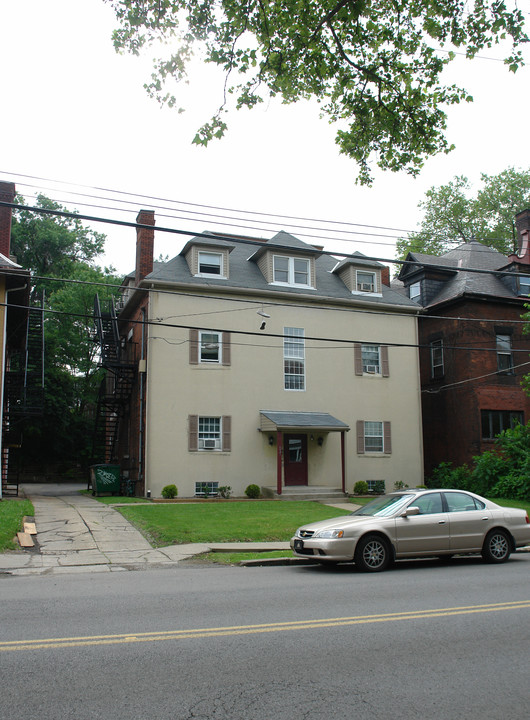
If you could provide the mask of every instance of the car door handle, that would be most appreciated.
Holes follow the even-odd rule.
[[[484,521],[488,521],[489,519],[490,518],[486,516],[481,519]]]
[[[441,525],[442,525],[446,523],[446,521],[445,520],[441,520],[437,523]]]

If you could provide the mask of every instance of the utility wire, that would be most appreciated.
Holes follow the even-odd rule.
[[[188,237],[201,237],[211,240],[218,240],[229,244],[231,240],[240,244],[247,244],[257,248],[264,247],[293,252],[293,247],[279,244],[272,245],[266,240],[257,240],[239,236],[220,234],[209,232],[205,235],[193,231],[161,226],[147,225],[134,222],[87,215],[54,209],[35,207],[0,201],[0,207],[8,207],[14,210],[22,210],[41,214],[109,224],[138,229],[142,229]],[[460,268],[445,264],[434,264],[430,264],[428,269],[453,272],[465,272],[492,275],[505,276],[507,271],[473,268]],[[386,264],[395,264],[405,266],[416,266],[422,263],[415,260],[405,260],[375,257],[362,254],[361,259]],[[359,259],[359,255],[338,251],[320,250],[311,249],[318,254],[335,258],[340,257],[346,259]],[[510,273],[510,276],[516,277],[520,276],[527,277],[527,273]]]

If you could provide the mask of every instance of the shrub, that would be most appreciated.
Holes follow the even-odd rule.
[[[218,488],[219,495],[223,498],[227,498],[226,499],[230,498],[232,492],[232,488],[229,486],[222,486]]]
[[[471,490],[472,481],[471,476],[471,472],[468,466],[464,465],[454,468],[450,462],[444,462],[434,469],[428,483],[428,487],[433,488],[449,488],[467,490]]]
[[[175,484],[169,484],[171,485],[167,485],[162,489],[161,494],[163,498],[168,499],[172,499],[178,496],[178,490]]]
[[[245,490],[245,493],[249,499],[250,498],[255,499],[260,497],[261,492],[259,486],[255,484],[249,484]]]
[[[368,493],[368,483],[365,481],[360,480],[362,481],[360,481],[355,482],[353,490],[354,490],[354,494],[359,495],[364,495]]]

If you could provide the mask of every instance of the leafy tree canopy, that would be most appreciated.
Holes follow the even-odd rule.
[[[60,463],[66,468],[87,462],[91,452],[91,443],[94,421],[91,411],[94,405],[102,376],[98,361],[93,318],[94,296],[97,292],[103,301],[117,293],[120,280],[111,269],[97,267],[95,261],[104,249],[105,235],[84,226],[79,218],[42,214],[27,209],[15,211],[12,226],[11,247],[18,263],[35,274],[33,297],[39,296],[41,288],[45,290],[44,355],[45,382],[43,415],[27,419],[24,429],[24,463],[36,463],[40,468],[55,467]],[[67,209],[43,195],[38,195],[35,207],[61,212]],[[17,204],[25,205],[23,198],[17,195]]]
[[[523,12],[497,0],[483,0],[470,4],[455,0],[107,0],[115,10],[120,26],[113,35],[116,49],[138,54],[147,46],[162,41],[171,47],[169,54],[156,62],[152,80],[146,87],[151,96],[172,107],[177,99],[167,89],[168,79],[183,80],[192,55],[199,52],[206,62],[217,64],[225,71],[224,103],[195,136],[194,143],[205,145],[214,137],[222,137],[227,127],[224,119],[229,95],[234,98],[235,108],[252,108],[269,96],[279,96],[285,104],[312,98],[318,101],[324,114],[338,126],[336,140],[341,152],[358,162],[360,183],[370,184],[373,159],[381,168],[418,174],[427,156],[452,150],[445,137],[447,106],[472,99],[464,89],[442,83],[443,68],[454,58],[454,49],[462,48],[470,60],[483,50],[506,40],[509,47],[504,61],[512,72],[523,64],[520,46],[527,41]]]
[[[396,245],[398,258],[404,259],[409,252],[414,252],[440,255],[458,244],[475,240],[495,248],[503,254],[509,254],[517,248],[517,239],[515,227],[515,215],[530,206],[530,170],[521,170],[509,168],[496,175],[481,174],[481,187],[474,196],[467,177],[458,176],[445,185],[434,187],[427,191],[425,199],[418,204],[424,214],[419,231],[411,233],[408,238],[399,240]]]
[[[91,263],[103,250],[105,239],[104,235],[84,226],[79,218],[63,217],[53,215],[41,214],[28,210],[19,210],[14,212],[11,239],[11,249],[19,264],[39,276],[68,277],[77,262]],[[43,195],[38,195],[34,207],[60,212],[67,212],[66,208]],[[23,198],[17,194],[16,203],[20,205],[26,205]]]

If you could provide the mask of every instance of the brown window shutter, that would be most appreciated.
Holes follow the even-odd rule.
[[[357,440],[357,454],[364,454],[365,450],[364,435],[364,421],[360,420],[356,422]]]
[[[231,345],[230,332],[222,332],[222,365],[229,366],[231,363]]]
[[[362,363],[362,351],[360,343],[354,343],[354,367],[355,375],[362,376],[363,372]]]
[[[391,441],[391,424],[388,420],[383,423],[384,429],[384,454],[391,454],[392,450]]]
[[[188,415],[188,451],[198,451],[198,415]]]
[[[382,369],[382,377],[389,377],[389,363],[388,350],[388,346],[381,346],[380,349]]]
[[[199,331],[195,329],[190,329],[189,334],[189,364],[198,364],[199,358]]]
[[[222,416],[222,450],[226,452],[231,452],[231,416]]]

